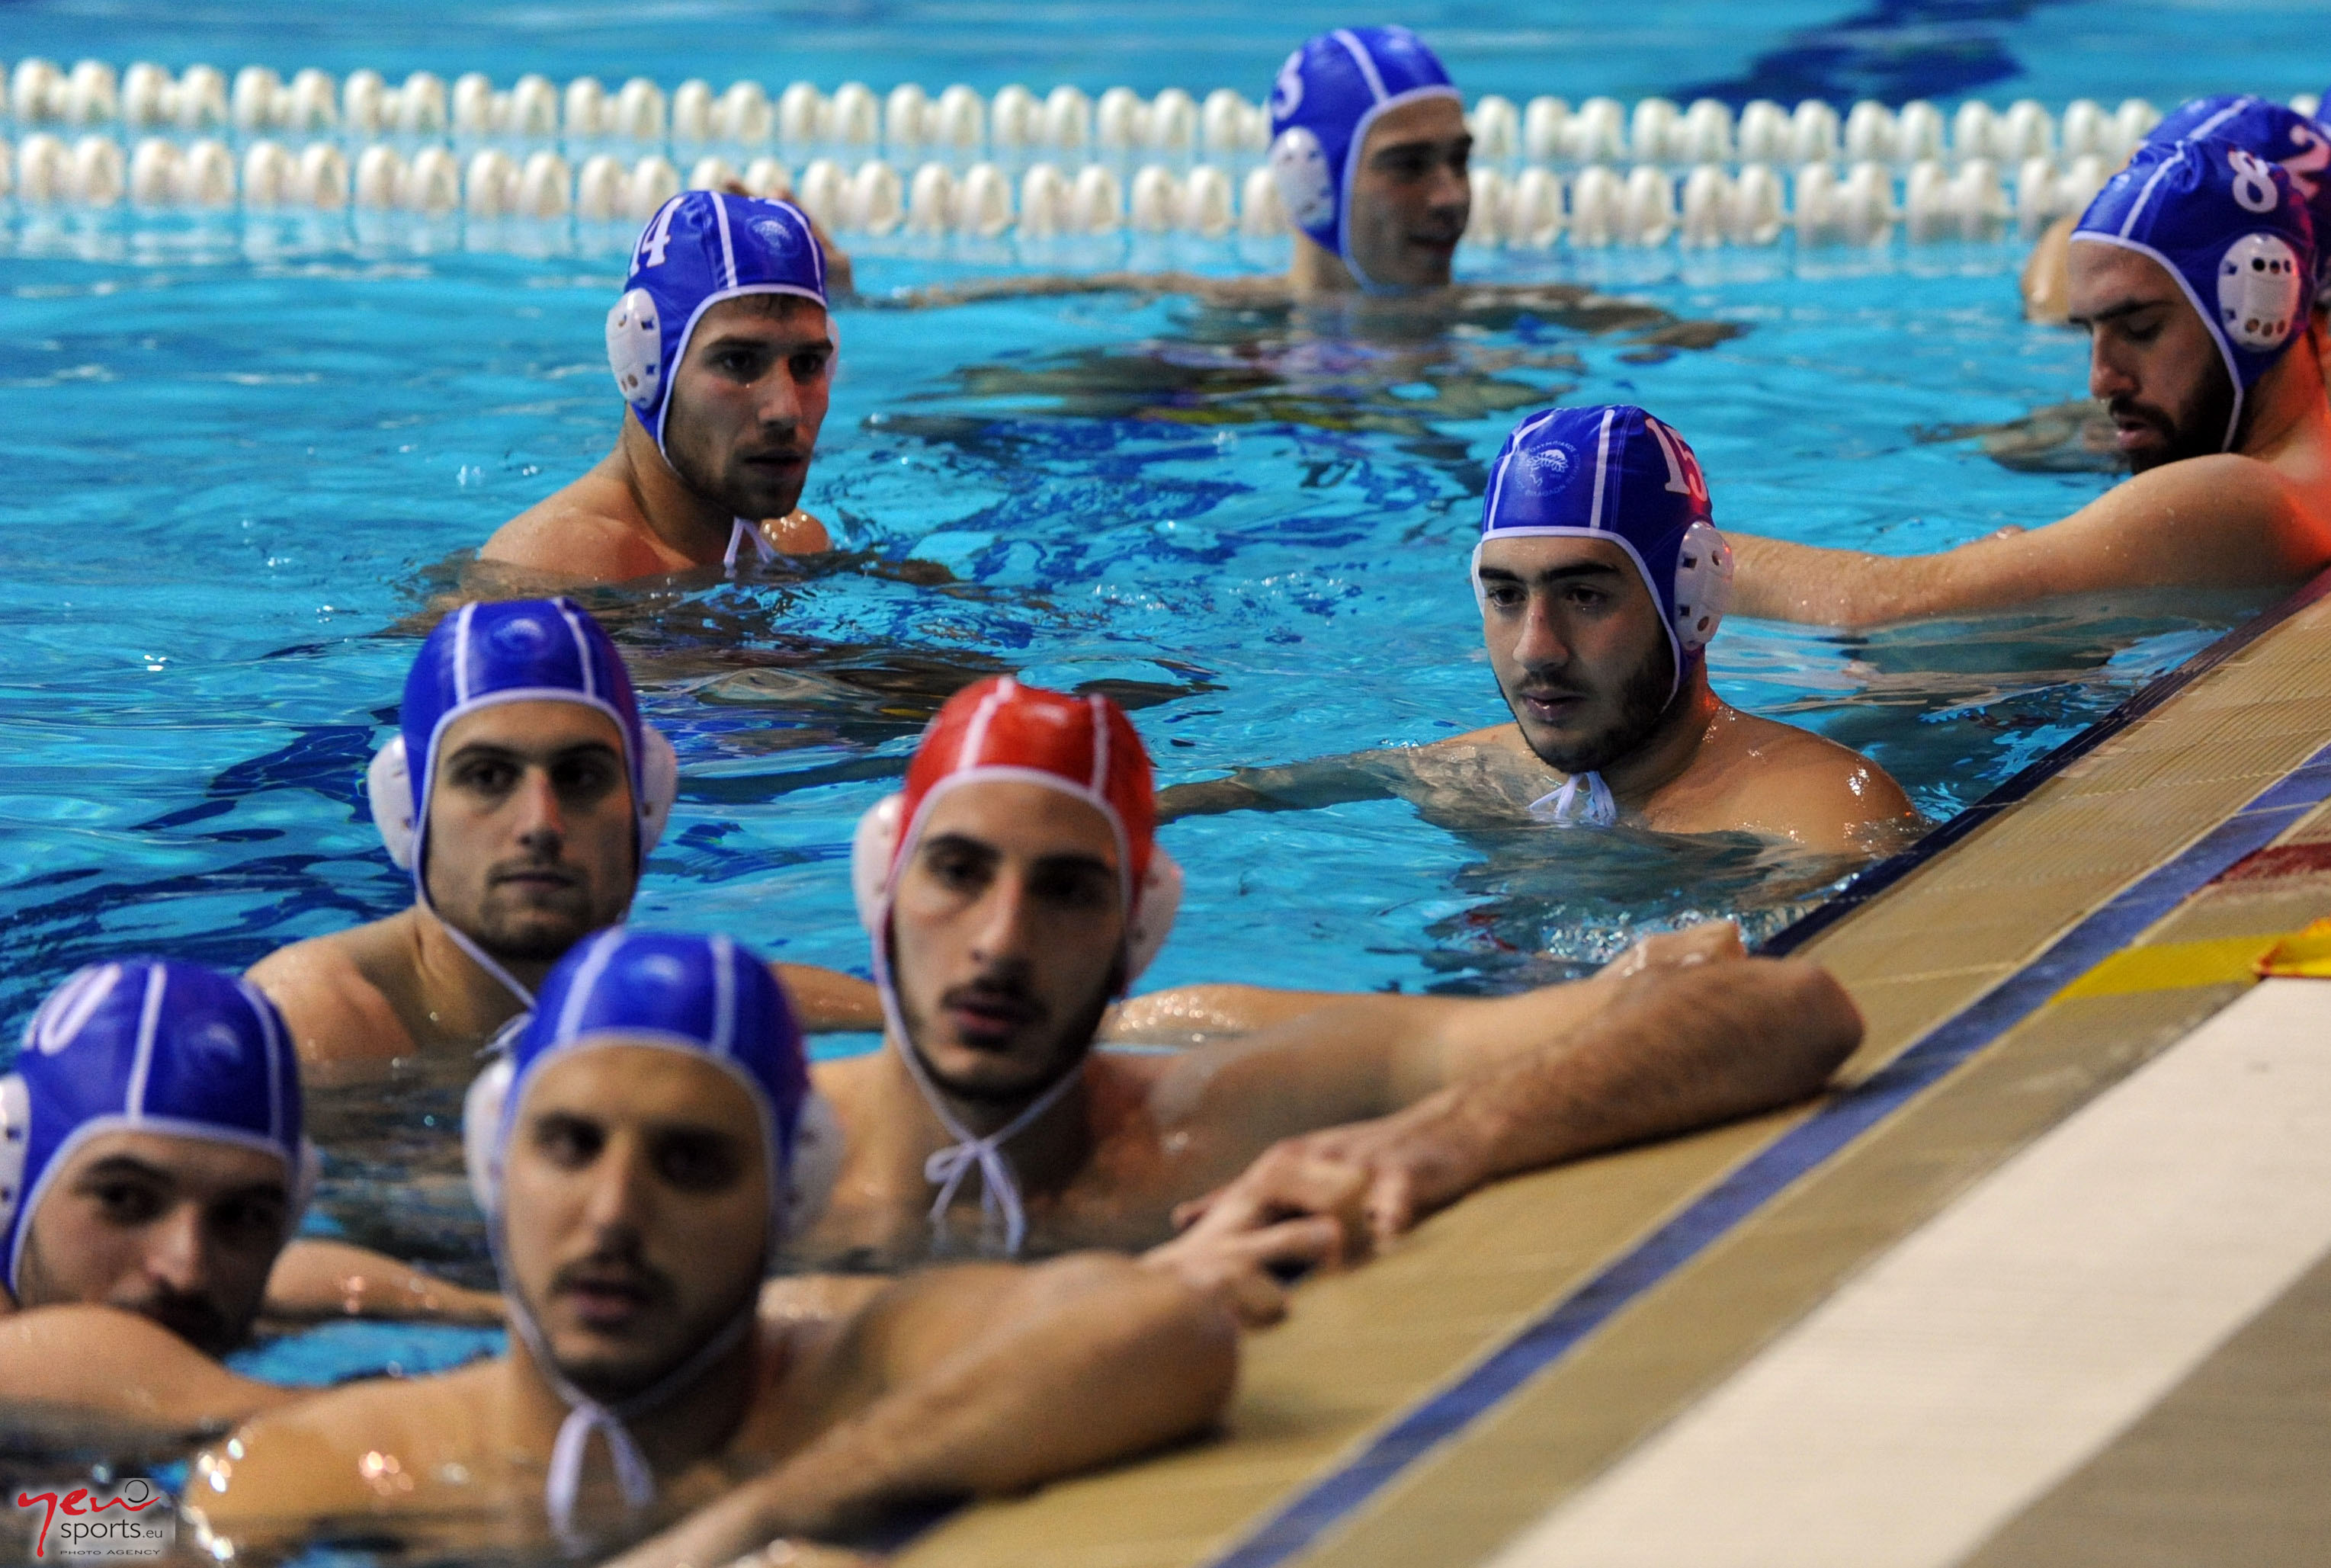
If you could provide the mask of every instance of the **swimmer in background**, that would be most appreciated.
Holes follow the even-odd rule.
[[[722,567],[733,575],[740,561],[820,552],[832,547],[825,526],[798,506],[829,399],[839,335],[829,308],[826,251],[809,217],[792,202],[694,190],[669,200],[647,223],[633,256],[624,291],[606,318],[607,357],[626,406],[614,449],[585,475],[504,524],[480,550],[479,565],[519,569],[530,584],[583,584]]]
[[[1002,678],[967,689],[940,711],[910,764],[904,790],[869,811],[853,843],[852,878],[888,1022],[880,1050],[814,1068],[843,1131],[842,1174],[826,1218],[790,1251],[802,1266],[861,1269],[966,1249],[1007,1256],[1095,1244],[1139,1250],[1170,1267],[1173,1208],[1232,1179],[1262,1150],[1288,1136],[1407,1111],[1412,1150],[1443,1177],[1402,1224],[1488,1179],[1786,1104],[1815,1092],[1860,1037],[1860,1020],[1841,987],[1815,965],[1744,957],[1728,925],[1656,938],[1602,976],[1494,1000],[1290,993],[1194,986],[1126,1004],[1141,1023],[1243,1035],[1166,1054],[1095,1050],[1096,1026],[1164,944],[1180,901],[1180,872],[1154,838],[1155,802],[1148,760],[1131,722],[1102,697],[1070,698]],[[1325,1259],[1337,1243],[1334,1227],[1302,1236],[1278,1229],[1273,1211],[1229,1204],[1185,1236],[1200,1276],[1249,1241],[1281,1261]],[[1330,1193],[1305,1207],[1314,1216],[1338,1212]]]
[[[509,1354],[445,1374],[355,1383],[255,1420],[195,1461],[185,1504],[208,1555],[238,1560],[298,1543],[316,1522],[365,1520],[371,1530],[473,1528],[454,1550],[601,1552],[678,1522],[622,1559],[628,1565],[724,1563],[791,1537],[835,1537],[878,1521],[895,1506],[1011,1493],[1204,1430],[1226,1404],[1237,1367],[1237,1328],[1224,1307],[1163,1270],[1093,1254],[1024,1267],[983,1264],[852,1281],[832,1312],[794,1320],[756,1311],[764,1274],[784,1239],[813,1212],[834,1175],[833,1122],[812,1092],[799,1031],[768,968],[728,941],[619,929],[595,936],[553,970],[531,1022],[468,1096],[463,1140],[513,1325]]]
[[[2145,147],[2100,191],[2069,240],[2069,318],[2091,334],[2089,393],[2108,404],[2120,450],[2136,474],[2062,521],[2030,531],[2010,528],[1937,554],[1898,557],[1734,534],[1736,610],[1767,618],[1857,627],[2003,610],[2060,595],[2163,588],[2273,589],[2295,585],[2331,563],[2331,426],[2318,336],[2308,324],[2317,276],[2317,237],[2302,195],[2284,169],[2231,142],[2206,138]]]
[[[2212,138],[2229,142],[2282,166],[2309,210],[2320,249],[2331,219],[2331,129],[2296,110],[2253,95],[2221,95],[2192,99],[2179,105],[2145,134],[2140,147],[2163,146],[2180,140]],[[2036,241],[2019,279],[2026,318],[2044,324],[2067,323],[2069,249],[2077,218],[2068,215],[2052,221]]]
[[[452,1286],[372,1251],[294,1234],[316,1174],[316,1152],[302,1139],[300,1074],[275,1008],[250,984],[194,965],[127,958],[82,969],[52,993],[28,1026],[14,1072],[0,1078],[0,1379],[14,1423],[47,1415],[165,1438],[248,1416],[304,1394],[230,1373],[216,1359],[248,1341],[256,1320],[366,1316],[500,1324],[500,1297]]]
[[[1666,312],[1570,284],[1460,285],[1452,279],[1452,260],[1471,215],[1469,164],[1472,145],[1459,93],[1439,59],[1417,34],[1403,26],[1337,29],[1308,39],[1280,67],[1270,101],[1272,142],[1267,158],[1293,232],[1294,257],[1283,276],[1223,279],[1186,273],[1114,272],[975,281],[867,299],[869,306],[946,306],[1006,298],[1115,291],[1193,295],[1209,304],[1235,308],[1365,299],[1375,309],[1509,319],[1523,310],[1591,331],[1632,328],[1646,342],[1674,347],[1705,347],[1738,333],[1731,323],[1679,321]]]
[[[1680,435],[1635,406],[1551,409],[1522,422],[1492,462],[1470,573],[1489,660],[1515,721],[1434,743],[1234,773],[1229,778],[1171,786],[1158,797],[1161,817],[1247,809],[1304,809],[1398,794],[1432,819],[1461,827],[1493,820],[1535,820],[1563,827],[1631,824],[1666,833],[1754,832],[1830,855],[1876,856],[1901,846],[1923,823],[1894,780],[1860,755],[1807,731],[1737,711],[1712,693],[1704,653],[1724,614],[1732,566],[1697,458]]]
[[[582,936],[623,919],[678,792],[677,764],[668,741],[642,718],[621,654],[596,621],[568,599],[471,603],[443,617],[424,643],[404,683],[400,731],[376,755],[366,777],[373,817],[394,860],[413,874],[414,904],[382,920],[288,946],[257,963],[249,975],[284,1012],[301,1058],[311,1069],[374,1071],[420,1053],[472,1052],[532,1003],[542,975]],[[806,965],[780,966],[811,1029],[877,1029],[880,1015],[871,986],[853,977]]]

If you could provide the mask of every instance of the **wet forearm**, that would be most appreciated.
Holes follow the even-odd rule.
[[[1238,769],[1225,778],[1174,785],[1159,793],[1157,803],[1158,820],[1164,822],[1185,816],[1246,810],[1306,810],[1364,800],[1388,798],[1394,792],[1371,753],[1274,766]]]
[[[1105,1020],[1099,1037],[1104,1043],[1192,1044],[1209,1037],[1248,1034],[1303,1016],[1329,1004],[1350,1000],[1348,994],[1278,989],[1235,984],[1205,984],[1172,988],[1132,998],[1112,1009]],[[1413,999],[1396,997],[1371,998],[1371,1005],[1395,1007]]]
[[[881,309],[924,309],[1018,299],[1069,296],[1108,292],[1162,293],[1188,292],[1196,280],[1184,274],[1118,271],[977,280],[949,285],[935,285],[863,299],[861,303]]]
[[[802,1028],[809,1033],[878,1031],[885,1027],[878,992],[869,980],[814,965],[775,964],[771,966],[785,988]]]
[[[233,1374],[174,1335],[137,1315],[100,1306],[57,1306],[0,1316],[0,1389],[5,1389],[6,1423],[23,1431],[40,1426],[171,1440],[227,1426],[298,1397],[297,1392]]]
[[[1900,578],[1917,558],[1887,557],[1866,552],[1815,546],[1741,534],[1728,534],[1736,569],[1730,609],[1734,613],[1757,618],[1830,625],[1871,624],[1902,617],[1895,602],[1900,595]]]
[[[1825,971],[1798,961],[1753,962],[1641,975],[1622,982],[1609,1003],[1558,1049],[1523,1057],[1451,1086],[1420,1108],[1477,1144],[1477,1161],[1485,1177],[1511,1174],[1746,1116],[1804,1098],[1820,1089],[1860,1040],[1861,1022],[1849,997]]]

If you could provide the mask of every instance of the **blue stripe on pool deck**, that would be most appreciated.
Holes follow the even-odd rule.
[[[1301,1552],[1429,1450],[1470,1424],[1641,1295],[1889,1115],[2041,1008],[2058,990],[2110,955],[2234,862],[2266,844],[2331,794],[2331,746],[2326,746],[2251,799],[2241,810],[2085,918],[2035,959],[1884,1067],[1752,1157],[1693,1204],[1448,1387],[1401,1418],[1337,1470],[1314,1484],[1230,1552],[1214,1560],[1214,1568],[1274,1568]],[[2182,688],[2197,671],[2185,669],[2165,679]],[[2322,594],[2320,582],[2282,613]],[[2093,744],[2053,759],[2058,767]],[[2126,717],[2098,727],[2125,728]]]

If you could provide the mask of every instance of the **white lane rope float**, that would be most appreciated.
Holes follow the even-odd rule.
[[[1260,157],[1269,137],[1266,111],[1233,90],[1136,92],[950,88],[788,85],[773,98],[758,82],[660,84],[524,77],[504,89],[474,71],[448,82],[424,71],[393,85],[378,73],[220,70],[24,60],[0,73],[9,139],[0,136],[0,194],[22,212],[376,212],[527,225],[635,224],[680,189],[738,185],[757,195],[792,194],[837,235],[1037,240],[1123,233],[1272,240],[1289,232],[1278,192]],[[1761,246],[1792,234],[1800,246],[1992,239],[2077,213],[2160,116],[2150,103],[1961,104],[1948,119],[1933,104],[1749,103],[1736,115],[1723,102],[1536,97],[1524,106],[1493,94],[1474,100],[1471,244],[1515,250]]]

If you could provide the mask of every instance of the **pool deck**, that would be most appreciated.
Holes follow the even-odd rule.
[[[1304,1285],[1289,1324],[1255,1338],[1224,1438],[954,1517],[900,1556],[911,1568],[1433,1568],[1645,1564],[1645,1568],[2331,1562],[2331,982],[2253,978],[2252,965],[2281,936],[2331,913],[2331,577],[2258,620],[1783,940],[1830,966],[1855,994],[1870,1027],[1836,1093],[1814,1106],[1502,1183],[1453,1207],[1368,1268]]]

